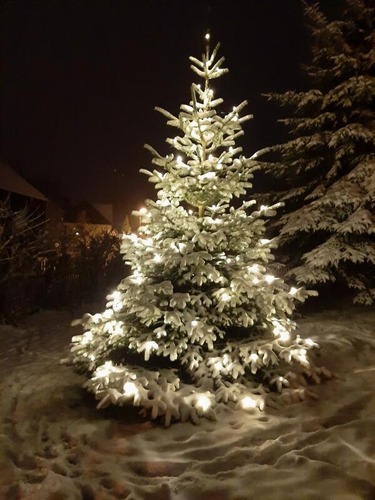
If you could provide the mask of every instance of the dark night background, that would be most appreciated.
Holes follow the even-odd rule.
[[[139,0],[135,1],[121,0],[1,0],[2,32],[2,146],[1,159],[33,183],[48,196],[57,199],[69,198],[73,201],[114,202],[130,211],[140,206],[146,196],[153,196],[153,188],[138,169],[150,167],[150,154],[142,147],[146,142],[162,152],[167,152],[166,137],[174,133],[154,107],[160,106],[177,115],[181,103],[189,102],[189,86],[196,78],[189,68],[188,55],[200,56],[204,48],[203,37],[209,27],[213,44],[219,41],[230,73],[213,84],[217,96],[223,97],[225,110],[247,98],[249,111],[255,118],[245,126],[244,153],[250,155],[260,148],[283,139],[283,131],[276,121],[281,111],[261,97],[263,92],[303,88],[304,80],[301,64],[309,59],[308,32],[304,25],[302,1],[298,0]]]

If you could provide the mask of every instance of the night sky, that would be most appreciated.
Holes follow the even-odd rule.
[[[301,64],[309,60],[308,33],[304,25],[302,4],[299,0],[72,0],[1,0],[2,33],[2,144],[1,159],[27,178],[49,197],[121,204],[129,210],[139,207],[145,197],[153,196],[153,187],[138,170],[150,167],[150,154],[142,147],[147,142],[164,154],[169,150],[164,138],[177,132],[167,126],[163,116],[153,110],[155,106],[160,106],[177,115],[181,103],[189,102],[191,81],[198,80],[189,68],[188,55],[200,56],[204,48],[204,35],[209,28],[213,43],[219,41],[230,72],[214,83],[215,94],[224,98],[224,107],[226,111],[246,98],[249,103],[247,111],[255,118],[245,126],[244,154],[250,155],[260,148],[278,141],[284,137],[282,127],[275,123],[281,111],[260,96],[264,92],[303,88],[304,80]]]

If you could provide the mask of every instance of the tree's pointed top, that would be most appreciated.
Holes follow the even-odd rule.
[[[210,47],[209,42],[210,38],[210,34],[207,32],[205,38],[207,42],[206,53],[202,55],[202,59],[200,60],[192,56],[188,57],[192,63],[191,68],[196,74],[205,79],[208,80],[220,77],[224,73],[228,72],[228,68],[220,68],[226,58],[223,57],[219,58],[216,62],[216,58],[220,45],[218,42],[212,52],[210,52]]]

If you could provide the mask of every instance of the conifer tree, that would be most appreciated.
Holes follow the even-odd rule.
[[[269,388],[281,389],[289,384],[296,372],[313,370],[307,355],[314,343],[309,339],[303,339],[294,333],[295,324],[291,318],[295,300],[303,301],[308,293],[302,288],[290,287],[268,270],[273,242],[264,238],[264,217],[274,215],[274,206],[254,208],[255,201],[247,201],[234,208],[232,199],[244,195],[249,187],[255,165],[241,154],[241,148],[236,146],[236,140],[242,133],[242,123],[251,117],[241,115],[245,101],[224,115],[217,110],[224,100],[215,96],[210,82],[228,71],[222,67],[224,58],[217,58],[218,46],[211,52],[208,46],[201,60],[191,57],[192,69],[203,83],[192,83],[190,103],[181,105],[178,116],[157,108],[167,119],[169,125],[178,129],[178,135],[166,140],[172,151],[164,157],[149,146],[156,169],[143,171],[156,186],[157,201],[147,200],[147,210],[134,213],[143,219],[138,234],[123,235],[122,252],[131,272],[108,298],[107,309],[102,313],[86,315],[76,323],[83,324],[84,334],[73,337],[72,360],[78,370],[90,374],[86,386],[100,401],[98,407],[114,404],[138,406],[152,418],[162,417],[166,425],[175,420],[196,420],[203,415],[213,419],[217,403],[229,403],[240,408],[263,408]]]
[[[290,117],[282,120],[288,129],[292,138],[285,143],[267,148],[260,157],[264,171],[271,175],[277,189],[266,199],[285,203],[283,214],[273,226],[273,234],[278,234],[278,258],[287,265],[286,279],[291,276],[300,284],[315,285],[319,283],[337,282],[350,288],[355,302],[371,305],[375,300],[375,148],[375,85],[374,70],[375,52],[374,11],[369,0],[347,0],[340,19],[329,21],[316,4],[305,9],[312,33],[312,62],[306,69],[312,84],[312,89],[302,92],[290,91],[283,94],[269,94],[268,98],[287,108]]]

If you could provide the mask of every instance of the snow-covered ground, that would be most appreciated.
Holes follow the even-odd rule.
[[[375,498],[375,313],[369,309],[350,309],[341,311],[328,311],[303,318],[299,321],[300,333],[311,337],[321,345],[316,361],[337,373],[337,377],[313,388],[318,397],[256,413],[222,411],[217,422],[204,421],[198,426],[188,423],[176,424],[167,429],[155,423],[142,420],[133,408],[116,408],[98,411],[91,396],[80,388],[84,378],[74,374],[70,367],[59,364],[59,360],[68,354],[70,338],[79,331],[69,326],[73,316],[65,312],[44,312],[30,317],[22,327],[0,326],[1,425],[0,444],[0,500],[11,500],[101,500],[110,499],[145,500],[246,500],[250,499],[347,500]]]

